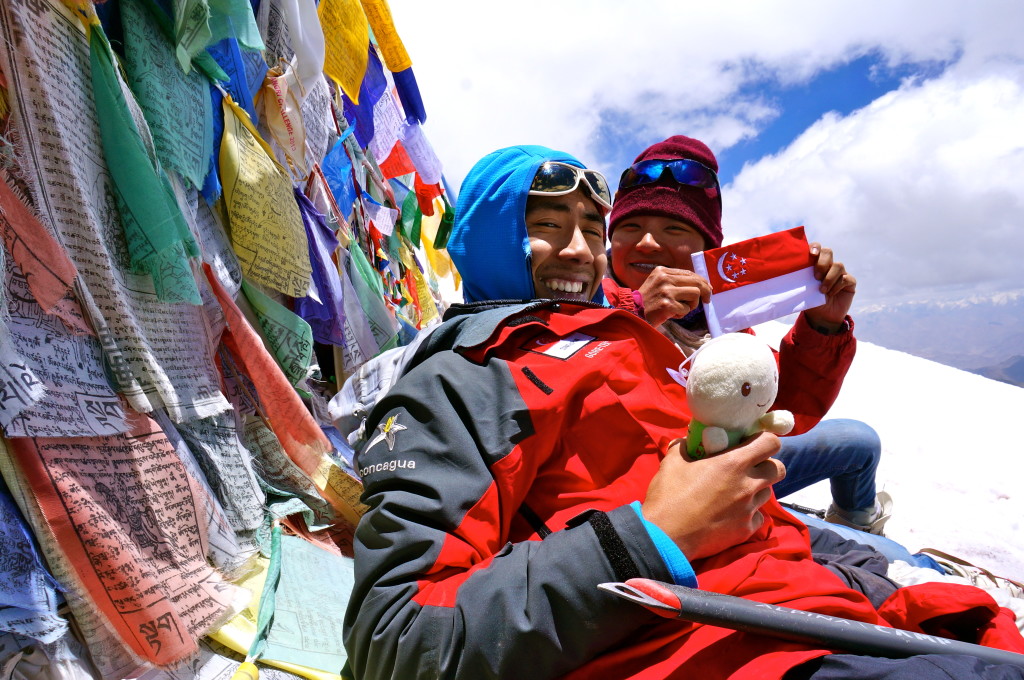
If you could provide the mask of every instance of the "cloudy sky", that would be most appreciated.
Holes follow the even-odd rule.
[[[851,2],[822,1],[699,3],[679,0],[499,2],[389,0],[396,24],[412,58],[428,114],[424,129],[444,164],[448,182],[455,191],[474,161],[498,147],[522,143],[543,144],[568,151],[607,174],[614,187],[621,172],[644,147],[675,133],[699,137],[717,152],[722,169],[726,242],[804,224],[810,238],[831,246],[859,280],[859,306],[898,299],[947,300],[974,294],[1024,290],[1024,43],[1024,4],[1015,0]]]

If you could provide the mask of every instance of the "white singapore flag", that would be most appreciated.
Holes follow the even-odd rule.
[[[814,259],[810,254],[803,226],[692,254],[694,271],[710,282],[713,292],[710,303],[705,306],[708,328],[713,337],[738,330],[824,304],[825,296],[819,291],[820,282],[814,278]]]

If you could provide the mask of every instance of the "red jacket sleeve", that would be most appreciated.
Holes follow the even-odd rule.
[[[853,320],[849,317],[845,318],[849,328],[835,335],[826,335],[814,329],[806,320],[805,314],[801,313],[780,344],[779,356],[780,382],[778,395],[772,408],[789,410],[794,414],[795,428],[791,434],[800,434],[809,430],[822,419],[834,403],[856,352],[856,341],[853,334]]]
[[[634,291],[619,284],[610,278],[606,278],[602,280],[602,289],[606,299],[611,307],[629,312],[643,319],[644,315],[642,298],[638,291]]]

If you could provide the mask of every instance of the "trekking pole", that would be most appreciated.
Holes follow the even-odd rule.
[[[753,633],[768,635],[796,642],[816,644],[855,653],[891,658],[902,658],[923,654],[961,654],[973,656],[993,664],[1008,664],[1024,667],[1024,655],[1003,650],[945,638],[748,600],[738,597],[645,579],[631,579],[625,583],[604,583],[597,586],[622,598],[641,605],[663,616]]]
[[[822,509],[817,509],[801,505],[794,503],[779,501],[779,504],[786,508],[811,516],[816,517],[820,519],[824,519],[826,515],[826,511]]]

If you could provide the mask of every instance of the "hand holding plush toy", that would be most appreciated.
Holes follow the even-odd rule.
[[[691,367],[686,378],[688,402],[693,417],[687,435],[687,453],[695,459],[714,454],[739,443],[743,438],[762,431],[783,435],[791,431],[794,426],[793,414],[784,410],[767,411],[776,398],[778,387],[778,368],[773,354],[767,344],[748,333],[729,333],[710,340],[691,357]]]

